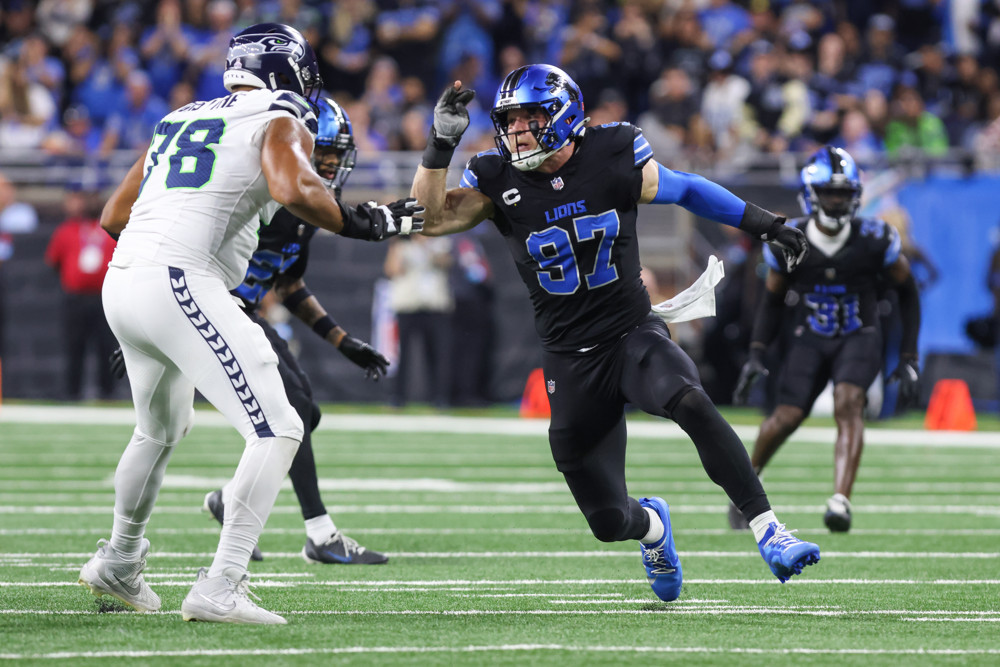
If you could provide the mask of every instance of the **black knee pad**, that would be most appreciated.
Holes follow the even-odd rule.
[[[587,521],[594,536],[599,540],[603,542],[614,542],[623,540],[622,535],[625,524],[625,517],[622,511],[614,508],[609,508],[596,511],[587,517]]]

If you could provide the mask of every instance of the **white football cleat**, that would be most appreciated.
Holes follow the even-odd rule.
[[[95,597],[106,595],[112,596],[139,612],[151,612],[160,610],[161,601],[157,594],[146,584],[142,575],[150,545],[149,541],[143,537],[138,561],[122,561],[106,539],[98,540],[98,549],[95,555],[82,567],[78,582],[88,588]]]
[[[202,568],[199,572],[195,584],[184,599],[181,608],[183,621],[197,621],[254,624],[286,624],[286,620],[282,617],[261,608],[251,600],[249,596],[260,599],[249,590],[249,574],[236,568],[227,568],[222,576],[207,577],[207,568]]]

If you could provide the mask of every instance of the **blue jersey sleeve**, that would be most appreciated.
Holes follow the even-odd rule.
[[[659,173],[658,191],[651,203],[664,204],[677,204],[697,215],[717,222],[739,228],[746,206],[746,202],[719,185],[699,175],[670,170],[662,165],[658,165]]]
[[[459,188],[467,188],[479,190],[479,178],[477,168],[478,159],[484,156],[491,155],[499,155],[498,149],[489,149],[489,150],[481,152],[469,159],[467,163],[459,184]]]

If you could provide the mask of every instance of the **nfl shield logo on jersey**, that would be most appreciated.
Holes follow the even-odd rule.
[[[554,190],[558,191],[564,189],[564,180],[560,177],[556,177],[551,180],[551,184]]]
[[[550,394],[554,394],[555,390],[555,380],[551,379],[550,379],[546,381],[547,392]]]

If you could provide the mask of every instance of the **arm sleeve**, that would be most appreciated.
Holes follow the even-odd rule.
[[[751,345],[756,343],[766,346],[773,340],[780,326],[784,305],[784,295],[765,289],[757,310],[751,336]]]
[[[903,329],[900,350],[900,355],[917,358],[917,344],[920,326],[921,311],[918,288],[911,272],[902,283],[896,286],[898,294]]]
[[[746,202],[721,186],[698,175],[670,170],[659,164],[659,181],[657,193],[651,203],[662,204],[677,204],[701,217],[734,227],[739,227],[746,207]]]

